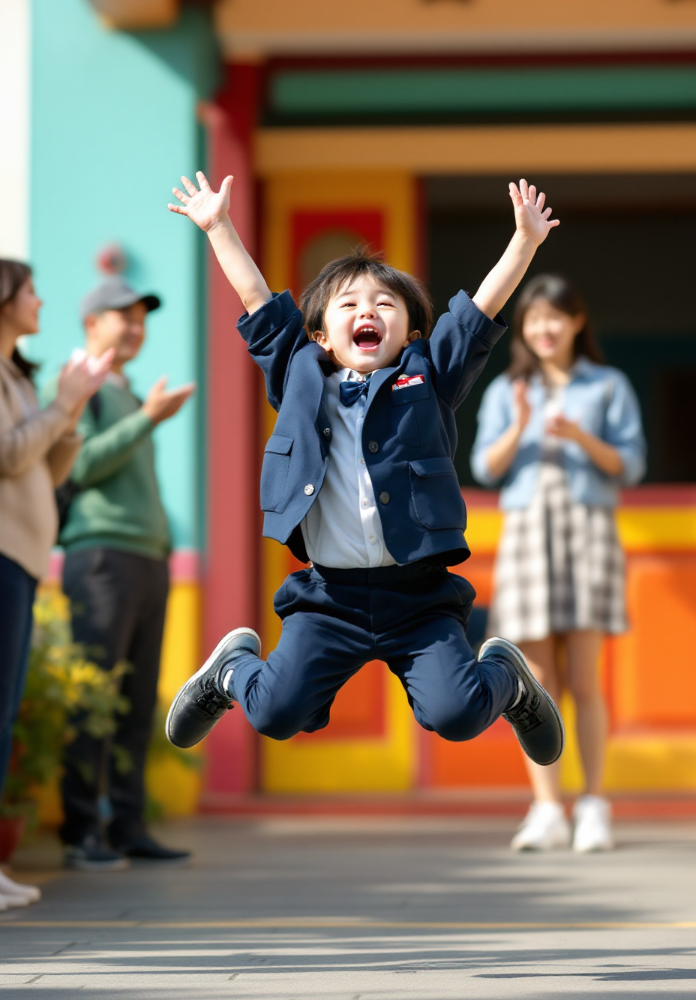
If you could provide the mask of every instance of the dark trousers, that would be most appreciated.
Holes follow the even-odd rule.
[[[125,773],[119,769],[108,742],[81,733],[67,749],[62,791],[65,820],[60,832],[64,843],[76,843],[101,828],[98,804],[100,794],[107,793],[111,804],[110,840],[117,846],[133,840],[143,832],[145,799],[144,772],[157,698],[157,688],[169,579],[167,562],[109,548],[94,548],[66,554],[62,586],[70,601],[73,639],[85,646],[87,657],[107,671],[125,659],[132,669],[124,676],[121,690],[131,704],[128,714],[118,717],[118,729],[111,739],[115,746],[124,750],[130,759],[130,767]]]
[[[0,794],[4,784],[12,748],[12,730],[23,695],[29,659],[33,617],[32,610],[38,581],[26,572],[19,564],[0,554]]]
[[[464,633],[475,594],[471,584],[441,567],[414,564],[406,567],[389,567],[373,570],[302,570],[289,576],[275,596],[275,609],[283,621],[280,643],[265,661],[249,653],[234,660],[233,692],[251,725],[262,734],[283,741],[302,731],[311,733],[328,725],[332,703],[341,686],[369,660],[382,659],[402,683],[419,725],[453,742],[471,739],[491,725],[512,701],[518,687],[510,669],[490,661],[478,663]]]

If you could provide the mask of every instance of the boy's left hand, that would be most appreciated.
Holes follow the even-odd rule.
[[[550,230],[560,224],[559,220],[551,220],[552,208],[544,209],[545,195],[542,191],[538,195],[535,185],[528,185],[525,179],[521,179],[519,187],[512,181],[509,186],[509,193],[514,206],[517,232],[538,246],[545,240]]]

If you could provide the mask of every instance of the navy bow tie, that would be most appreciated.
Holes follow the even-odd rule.
[[[361,381],[347,379],[340,383],[340,402],[345,406],[349,407],[353,406],[362,395],[367,393],[369,388],[369,378]]]

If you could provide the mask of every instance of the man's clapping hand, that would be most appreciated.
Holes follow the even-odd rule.
[[[173,390],[166,390],[167,378],[162,376],[153,386],[150,390],[142,407],[143,411],[147,414],[155,425],[175,415],[195,390],[195,383],[189,383]]]

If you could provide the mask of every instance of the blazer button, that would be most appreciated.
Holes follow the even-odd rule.
[[[325,439],[329,440],[332,436],[332,432],[330,427],[326,427],[322,432]]]
[[[376,454],[380,450],[380,446],[378,442],[374,440],[370,440],[368,444],[368,449],[372,454]]]
[[[390,494],[386,491],[384,491],[379,494],[379,499],[381,503],[385,505],[390,502]]]
[[[312,496],[315,491],[315,487],[311,484],[307,484],[304,488],[304,493],[308,496]]]

